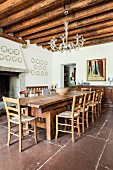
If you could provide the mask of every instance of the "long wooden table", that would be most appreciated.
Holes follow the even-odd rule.
[[[53,138],[54,134],[54,123],[56,114],[57,114],[64,111],[68,109],[67,107],[70,102],[71,104],[74,95],[76,95],[78,96],[86,92],[78,91],[71,91],[73,92],[69,92],[65,95],[59,96],[61,95],[55,94],[54,94],[43,96],[37,96],[22,98],[20,100],[20,105],[26,107],[26,114],[29,115],[34,115],[32,116],[44,118],[46,119],[46,121],[45,123],[37,122],[37,126],[40,127],[45,128],[46,130],[46,136],[47,140],[51,140]]]

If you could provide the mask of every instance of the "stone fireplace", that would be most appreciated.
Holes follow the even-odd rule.
[[[4,67],[0,66],[0,116],[3,113],[5,113],[5,108],[4,103],[2,99],[3,96],[11,97],[15,98],[18,97],[18,91],[26,89],[25,88],[25,72],[27,72],[27,70],[25,69],[20,69],[18,68],[14,69],[16,68]]]
[[[0,72],[0,100],[2,100],[2,96],[13,97],[17,96],[16,95],[16,91],[20,90],[19,89],[18,78],[19,73],[17,74],[18,73],[8,72]]]
[[[27,70],[19,69],[4,67],[0,67],[0,101],[2,101],[2,96],[13,97],[18,97],[17,92],[18,94],[18,91],[26,89],[25,88],[25,71]]]

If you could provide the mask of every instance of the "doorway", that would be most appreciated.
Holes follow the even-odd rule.
[[[69,87],[75,85],[76,85],[76,64],[67,64],[69,65],[64,65],[64,87]]]

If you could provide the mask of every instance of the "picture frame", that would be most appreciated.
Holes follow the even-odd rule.
[[[99,59],[87,60],[87,81],[106,81],[106,59],[105,58],[103,59]]]

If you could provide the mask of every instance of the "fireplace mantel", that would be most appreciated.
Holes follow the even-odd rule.
[[[8,67],[0,66],[0,71],[14,72],[24,73],[25,71],[27,74],[28,70],[27,69],[23,69],[19,68]]]

